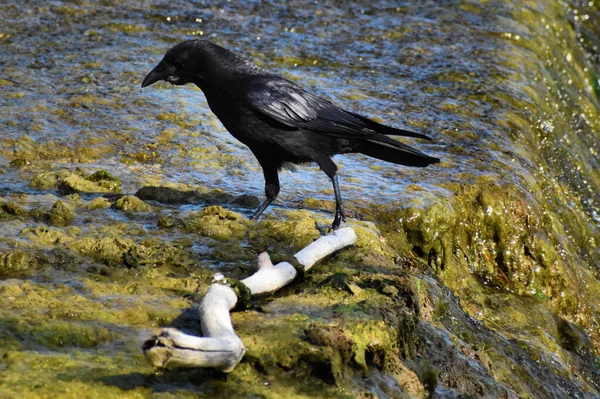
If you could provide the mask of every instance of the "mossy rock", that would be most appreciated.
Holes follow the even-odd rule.
[[[311,213],[307,211],[294,211],[286,213],[287,220],[271,219],[264,220],[259,222],[253,226],[249,233],[249,240],[252,246],[256,248],[260,251],[266,250],[270,252],[276,253],[280,251],[289,252],[296,252],[305,247],[321,236],[321,234],[317,227],[316,222]]]
[[[53,320],[48,323],[41,324],[33,328],[31,335],[34,341],[49,348],[60,348],[68,346],[73,346],[81,348],[95,348],[105,343],[120,338],[120,335],[109,330],[108,328],[96,325],[80,324],[76,322],[70,321]]]
[[[100,209],[105,209],[110,207],[111,205],[111,201],[106,198],[102,197],[98,197],[88,202],[87,207],[87,209],[91,210]]]
[[[176,221],[172,218],[164,215],[160,215],[157,221],[157,226],[161,228],[171,228],[175,226],[176,225]]]
[[[36,269],[38,265],[38,261],[34,254],[28,251],[16,250],[7,252],[0,253],[0,278],[18,278],[28,274],[26,273]]]
[[[98,170],[86,178],[88,180],[93,182],[97,182],[110,181],[117,183],[120,185],[121,184],[121,180],[110,173],[104,170]]]
[[[333,213],[335,210],[335,201],[329,200],[319,200],[311,198],[302,199],[301,206],[308,209],[325,210]]]
[[[153,210],[152,206],[148,204],[136,197],[131,195],[127,195],[120,198],[112,204],[112,208],[124,211],[141,212],[150,212]]]
[[[57,187],[62,176],[68,176],[68,173],[62,174],[55,172],[43,172],[36,175],[32,181],[30,182],[30,186],[37,189],[44,190],[52,189]]]
[[[25,157],[20,157],[13,160],[9,163],[9,166],[15,168],[21,168],[27,166],[31,164],[31,160]]]
[[[166,187],[146,186],[139,189],[135,194],[135,196],[143,200],[151,200],[167,204],[174,204],[191,203],[190,199],[195,195],[195,192],[190,190],[181,190],[170,187]]]
[[[59,200],[55,202],[52,208],[49,216],[51,225],[57,227],[64,227],[70,225],[73,221],[75,215],[73,211],[66,205],[61,201]]]
[[[109,173],[103,170],[100,170],[87,177],[74,173],[59,176],[58,181],[58,187],[60,191],[66,194],[69,194],[81,192],[121,192],[121,181]],[[40,179],[45,176],[40,175]],[[39,183],[43,186],[43,181]],[[37,178],[33,180],[37,182]]]
[[[209,206],[192,215],[184,221],[186,229],[211,238],[222,241],[233,239],[239,240],[245,236],[250,222],[242,215],[219,206]]]
[[[102,238],[85,237],[69,243],[69,247],[75,252],[81,255],[87,256],[96,260],[107,263],[111,263],[122,264],[123,260],[123,253],[128,253],[135,245],[132,239],[124,238],[103,237]]]
[[[54,245],[69,242],[73,240],[73,237],[70,236],[61,229],[59,229],[48,227],[36,227],[32,228],[26,228],[21,231],[21,236],[31,241],[44,245]]]
[[[103,187],[80,176],[75,174],[71,174],[60,178],[58,183],[58,187],[60,191],[66,194],[81,192],[104,192],[108,191]]]
[[[11,219],[17,217],[22,217],[27,216],[28,212],[16,203],[12,202],[0,202],[0,220],[4,220]]]

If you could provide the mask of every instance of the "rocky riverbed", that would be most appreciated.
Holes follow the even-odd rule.
[[[592,398],[600,396],[600,82],[600,6],[595,1],[439,1],[279,2],[97,1],[78,0],[58,2],[4,2],[0,20],[0,396],[8,398],[289,398],[293,397],[370,398]],[[230,376],[203,370],[153,370],[145,360],[140,347],[156,327],[173,326],[192,333],[200,328],[193,308],[217,271],[238,279],[253,272],[258,254],[265,250],[281,261],[319,236],[331,220],[334,203],[329,181],[314,165],[281,174],[282,195],[258,223],[247,219],[263,197],[262,171],[250,152],[226,132],[209,110],[198,88],[163,85],[140,90],[140,81],[174,43],[191,38],[209,39],[350,109],[385,123],[429,134],[434,143],[407,141],[443,161],[426,169],[405,168],[356,155],[338,157],[342,190],[358,239],[357,245],[332,257],[299,282],[232,314],[233,323],[249,352]]]

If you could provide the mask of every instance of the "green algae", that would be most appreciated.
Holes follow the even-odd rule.
[[[320,232],[317,228],[315,220],[310,215],[307,211],[292,211],[286,213],[286,220],[267,219],[260,221],[249,231],[248,238],[250,244],[254,247],[274,253],[289,252],[296,252],[309,244],[320,236]]]
[[[125,195],[117,200],[112,204],[112,208],[124,211],[141,212],[152,212],[152,206],[146,203],[135,196]]]
[[[51,225],[57,227],[62,227],[69,226],[73,221],[74,217],[74,213],[64,202],[60,201],[56,201],[51,210],[49,217]]]
[[[186,230],[221,241],[232,239],[239,239],[246,235],[249,224],[248,220],[239,214],[225,209],[219,206],[209,206],[192,215],[184,221]]]
[[[99,170],[86,177],[87,180],[97,183],[101,185],[106,185],[111,191],[115,191],[119,188],[121,184],[121,180],[105,170]],[[110,186],[108,182],[114,182],[114,185]]]
[[[16,167],[25,167],[31,165],[43,165],[50,161],[70,161],[78,163],[87,162],[100,157],[103,151],[90,147],[83,147],[75,149],[68,145],[58,142],[49,141],[40,143],[28,136],[22,136],[16,139],[4,139],[4,144],[0,153],[7,156],[12,156],[11,166]]]
[[[88,175],[82,170],[78,169],[72,172],[66,170],[41,172],[34,177],[29,184],[34,188],[44,190],[55,188],[66,194],[85,192],[108,192],[112,191],[117,192],[121,191],[121,181],[106,171],[100,170]]]
[[[24,217],[28,215],[28,212],[19,205],[13,202],[0,202],[0,220],[4,220],[11,219],[17,217]]]
[[[75,174],[70,174],[65,176],[59,177],[57,183],[60,190],[66,193],[83,192],[99,192],[120,191],[121,187],[121,183],[119,179],[115,178],[106,171],[98,171],[86,177]]]
[[[37,268],[39,263],[37,258],[29,252],[20,250],[13,250],[15,251],[0,252],[0,275],[4,278],[16,278],[29,275]]]
[[[327,7],[315,2],[301,3],[290,15],[269,4],[249,9],[230,2],[201,10],[180,4],[168,16],[152,1],[140,20],[140,7],[124,2],[104,1],[97,6],[91,3],[39,5],[23,15],[20,5],[7,4],[0,38],[8,54],[1,84],[5,101],[0,158],[5,164],[0,209],[1,320],[1,397],[426,397],[430,391],[461,397],[597,397],[598,380],[598,277],[598,163],[597,4],[545,2],[445,4],[341,4]],[[154,326],[174,325],[198,332],[198,322],[184,310],[198,300],[215,270],[243,277],[253,270],[256,253],[267,249],[283,260],[320,235],[316,224],[327,225],[329,214],[271,208],[264,219],[250,223],[236,205],[256,207],[257,196],[240,197],[242,189],[263,190],[260,170],[205,110],[196,89],[164,87],[138,95],[140,69],[189,32],[239,32],[241,22],[249,35],[210,36],[269,67],[298,69],[277,71],[314,88],[350,109],[398,126],[410,126],[434,136],[438,144],[419,144],[419,148],[443,158],[441,164],[423,171],[343,158],[339,167],[348,210],[376,224],[351,221],[359,237],[356,245],[323,262],[314,272],[277,295],[255,302],[256,310],[233,313],[234,325],[250,351],[226,382],[202,372],[174,371],[158,375],[145,364],[137,341]],[[331,189],[302,172],[282,177],[281,205],[332,211]],[[84,193],[131,192],[148,184],[175,187],[177,191],[154,190],[153,207],[142,212],[107,209],[116,200],[100,197],[92,200]],[[72,221],[50,226],[56,198],[40,191],[59,189],[59,194],[79,194],[59,199],[74,214]],[[299,201],[287,182],[302,182],[302,193],[315,190]],[[198,211],[198,204],[223,205],[236,213],[220,207]],[[348,20],[359,22],[361,29],[346,29]],[[108,11],[119,4],[119,16]],[[37,50],[33,60],[25,48]],[[113,43],[123,43],[124,54]]]
[[[22,230],[20,234],[27,239],[43,245],[50,245],[63,244],[72,241],[73,237],[79,232],[79,228],[73,228],[73,230],[67,232],[62,229],[60,229],[49,227],[36,227],[32,228],[26,228]]]
[[[90,210],[99,209],[105,209],[110,207],[111,206],[111,202],[107,198],[101,197],[97,197],[92,200],[87,204],[87,208]]]

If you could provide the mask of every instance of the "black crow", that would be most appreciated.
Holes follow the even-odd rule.
[[[337,177],[337,167],[331,158],[334,154],[360,153],[396,164],[419,167],[439,162],[438,158],[429,156],[387,136],[402,136],[429,139],[426,135],[383,125],[363,116],[341,109],[327,100],[309,93],[293,82],[263,69],[247,61],[230,51],[206,40],[189,40],[176,45],[168,51],[162,60],[142,81],[142,88],[163,80],[175,85],[196,84],[203,92],[211,110],[234,137],[249,147],[262,167],[264,173],[266,198],[250,219],[257,219],[277,196],[280,189],[278,171],[287,164],[300,164],[315,161],[332,181],[336,204],[335,216],[331,228],[335,231],[345,219],[344,210]]]

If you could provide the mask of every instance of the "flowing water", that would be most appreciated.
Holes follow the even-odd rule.
[[[237,272],[236,259],[213,253],[214,243],[203,234],[184,229],[166,230],[157,215],[180,220],[202,208],[203,201],[180,205],[152,203],[156,213],[139,216],[116,209],[88,209],[88,202],[101,194],[65,192],[63,178],[104,170],[120,180],[120,192],[130,194],[145,186],[162,186],[208,194],[211,202],[250,216],[252,209],[230,203],[245,193],[263,199],[262,171],[248,149],[228,134],[208,108],[202,92],[193,86],[173,87],[163,83],[140,89],[141,80],[173,44],[192,38],[211,40],[349,110],[391,125],[426,133],[435,141],[405,140],[442,163],[422,169],[400,167],[359,155],[337,156],[343,195],[351,212],[376,224],[399,255],[419,258],[459,298],[466,312],[499,335],[557,355],[555,374],[574,383],[552,382],[539,390],[510,386],[511,372],[493,378],[524,397],[561,397],[565,392],[587,398],[598,394],[600,223],[600,7],[596,1],[431,1],[413,2],[243,1],[4,1],[0,8],[0,198],[21,210],[4,207],[0,247],[5,267],[4,298],[20,298],[18,293],[44,298],[36,302],[5,299],[3,364],[10,376],[0,381],[6,395],[55,393],[87,386],[91,396],[99,383],[110,388],[104,395],[209,395],[210,388],[173,378],[153,380],[138,347],[150,327],[168,324],[189,304],[187,293],[195,290],[193,279],[183,275],[201,264],[205,280],[216,266]],[[152,272],[144,269],[142,282],[129,273],[125,287],[114,286],[122,276],[106,270],[123,261],[108,255],[106,236],[126,249],[141,243],[175,243],[181,260],[166,276],[172,284],[154,285]],[[277,219],[293,208],[330,207],[334,195],[326,175],[311,165],[281,173],[282,193],[268,214]],[[583,359],[581,364],[559,352],[555,330],[532,333],[536,321],[552,324],[560,318],[584,344],[572,355]],[[64,225],[48,222],[48,213],[59,198],[75,211],[74,219]],[[120,378],[107,360],[123,351],[134,359],[115,362],[130,373]],[[46,329],[32,321],[39,316],[28,307],[65,323]],[[452,387],[439,370],[439,396],[462,392],[459,384]],[[511,323],[526,323],[533,306],[548,314],[513,332]],[[33,366],[46,356],[65,362],[65,368],[44,366],[42,372]],[[77,340],[63,331],[74,326],[94,338]],[[42,381],[37,389],[17,375],[29,372]],[[74,310],[62,303],[59,296],[87,304]],[[100,376],[71,371],[96,367]],[[323,396],[343,395],[328,385]],[[521,382],[540,374],[517,374]],[[93,251],[81,249],[94,237]],[[252,388],[257,396],[270,394]]]

